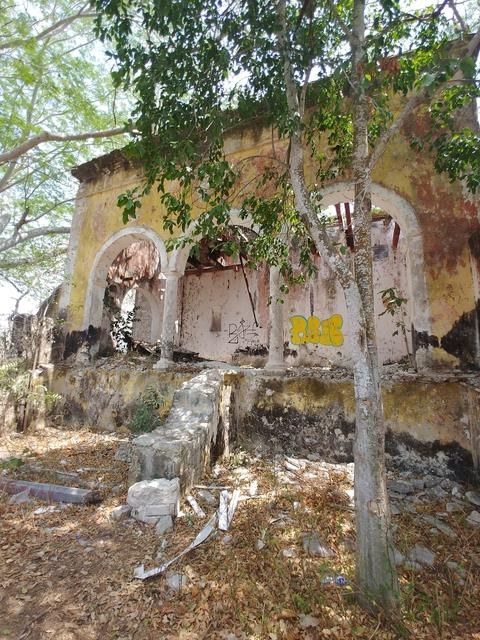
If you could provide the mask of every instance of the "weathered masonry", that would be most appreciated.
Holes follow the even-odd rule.
[[[192,255],[189,246],[167,253],[168,232],[162,228],[163,206],[155,189],[146,197],[137,219],[123,226],[117,196],[140,183],[141,171],[118,151],[79,166],[74,173],[80,183],[71,237],[68,271],[60,300],[60,310],[65,319],[64,358],[83,346],[91,359],[102,348],[109,331],[112,308],[120,309],[130,297],[134,308],[133,337],[149,342],[161,341],[162,353],[158,368],[169,368],[174,348],[194,351],[204,358],[240,363],[255,354],[254,364],[278,371],[287,366],[350,365],[350,336],[353,331],[341,290],[320,258],[316,258],[318,269],[316,278],[304,285],[293,287],[287,295],[280,295],[280,277],[275,268],[249,271],[243,264],[213,253],[206,240],[197,256]],[[384,363],[397,362],[413,352],[419,368],[447,368],[478,369],[480,362],[479,318],[480,314],[480,226],[477,201],[458,184],[449,184],[444,176],[436,174],[429,154],[412,152],[405,133],[420,132],[423,124],[420,114],[408,123],[408,128],[391,143],[375,170],[373,188],[374,219],[372,226],[380,360]],[[229,136],[225,147],[232,164],[242,163],[242,178],[246,182],[266,165],[268,156],[285,154],[284,144],[267,129],[239,128]],[[322,189],[322,205],[332,213],[331,233],[353,251],[351,229],[352,182],[346,176]],[[380,292],[392,288],[407,301],[397,316],[384,315]],[[231,210],[231,224],[243,226],[246,237],[253,232],[245,221],[238,219],[235,201]],[[307,174],[313,175],[315,167],[308,165]],[[397,331],[399,324],[405,327],[405,333]]]

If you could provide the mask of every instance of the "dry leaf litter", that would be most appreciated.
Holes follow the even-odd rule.
[[[203,480],[205,485],[190,492],[209,519],[217,507],[220,488],[240,489],[241,498],[228,532],[215,531],[204,543],[179,560],[166,573],[145,582],[134,579],[135,566],[155,567],[186,548],[205,524],[186,500],[172,530],[160,537],[153,527],[128,518],[116,522],[109,517],[114,508],[126,503],[127,464],[114,457],[125,436],[96,433],[87,429],[75,431],[46,428],[25,434],[14,434],[0,442],[1,459],[20,459],[19,466],[2,471],[8,478],[100,489],[104,500],[98,505],[49,504],[33,499],[13,505],[10,495],[0,494],[0,540],[2,569],[0,575],[0,638],[74,640],[105,639],[224,640],[314,640],[324,638],[387,640],[399,637],[459,639],[480,639],[480,527],[469,521],[477,494],[452,481],[416,479],[391,479],[392,509],[403,604],[397,618],[390,622],[367,615],[354,602],[354,549],[355,531],[352,492],[353,465],[335,465],[280,456],[268,461],[238,451]]]

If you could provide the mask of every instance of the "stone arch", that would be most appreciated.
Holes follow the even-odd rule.
[[[406,200],[395,192],[376,183],[372,183],[372,201],[375,205],[380,207],[397,221],[406,238],[408,263],[407,275],[412,297],[412,322],[416,332],[430,334],[430,308],[428,292],[425,277],[425,268],[421,228],[414,210]],[[354,200],[354,182],[339,182],[329,185],[321,190],[322,202],[322,208],[341,202],[350,202]]]
[[[101,326],[104,295],[108,270],[116,256],[124,249],[134,242],[144,240],[148,240],[152,242],[158,251],[162,268],[168,266],[168,257],[164,242],[151,228],[140,226],[129,226],[112,235],[102,246],[97,253],[90,272],[85,301],[83,328],[87,329],[89,325],[96,327]]]

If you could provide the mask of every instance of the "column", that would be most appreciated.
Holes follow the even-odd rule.
[[[284,339],[283,316],[283,303],[276,301],[282,298],[281,285],[281,275],[278,266],[270,266],[269,281],[270,298],[269,313],[269,350],[268,359],[265,368],[271,371],[283,371],[286,367],[284,361]]]
[[[161,343],[161,358],[154,366],[155,369],[165,370],[173,365],[173,354],[175,339],[176,326],[178,302],[178,292],[179,272],[172,271],[164,275],[166,278],[163,311],[163,317]]]

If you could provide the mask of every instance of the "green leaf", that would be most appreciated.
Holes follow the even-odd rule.
[[[460,60],[459,65],[461,70],[466,78],[474,78],[476,73],[476,62],[472,57],[468,56]]]

